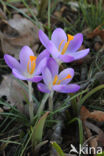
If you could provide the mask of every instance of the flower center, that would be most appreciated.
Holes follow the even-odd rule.
[[[27,72],[32,75],[35,69],[36,65],[36,56],[30,56],[27,64]]]
[[[58,75],[55,76],[53,81],[53,85],[58,85],[63,81],[67,79],[70,79],[71,77],[71,75],[69,73],[66,77],[61,80],[58,80]]]
[[[73,36],[68,34],[68,40],[65,44],[61,52],[62,55],[64,55],[66,51],[71,40],[75,39],[74,38]],[[62,43],[66,40],[62,40],[59,45],[58,49],[60,52],[62,44]]]

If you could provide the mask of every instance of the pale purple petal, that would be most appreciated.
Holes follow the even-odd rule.
[[[36,60],[36,64],[37,66],[44,57],[49,57],[50,54],[47,49],[46,49],[42,51],[38,56]]]
[[[36,82],[36,83],[42,80],[43,79],[42,76],[35,76],[33,77],[26,80],[28,80],[32,82]]]
[[[39,38],[42,44],[46,47],[49,41],[49,39],[47,35],[41,30],[39,30]]]
[[[60,73],[58,77],[60,79],[58,80],[62,80],[64,81],[61,81],[60,85],[61,84],[67,84],[73,79],[74,73],[74,69],[72,68],[69,68],[65,69]],[[64,77],[67,77],[67,75],[70,75],[72,77],[65,80],[62,79],[66,78]]]
[[[81,59],[87,55],[88,55],[88,54],[90,50],[89,48],[87,49],[76,52],[70,53],[70,55],[74,57],[74,61],[75,60]]]
[[[49,58],[47,64],[47,66],[51,72],[53,79],[55,75],[58,75],[59,66],[57,62],[52,58]]]
[[[39,83],[37,86],[39,90],[40,91],[46,93],[50,93],[50,91],[47,86],[42,83]]]
[[[28,79],[21,74],[23,73],[21,73],[17,70],[15,68],[11,70],[13,71],[12,72],[15,77],[22,80],[26,80]]]
[[[27,46],[25,46],[21,49],[19,57],[20,59],[21,66],[24,67],[25,71],[27,68],[27,64],[29,60],[30,55],[31,56],[34,56],[34,54],[31,48]]]
[[[74,59],[74,57],[73,56],[64,54],[65,55],[61,55],[57,58],[59,59],[63,62],[68,63],[72,62]]]
[[[77,92],[80,88],[80,86],[76,84],[72,84],[68,85],[54,85],[53,88],[55,91],[63,93],[72,93]]]
[[[57,48],[59,48],[59,46],[63,39],[65,42],[63,43],[67,42],[67,38],[66,34],[62,28],[58,28],[54,30],[51,37],[52,42],[54,43]],[[62,47],[65,45],[61,45]]]
[[[83,40],[83,35],[80,33],[79,33],[75,35],[73,40],[71,40],[67,49],[67,53],[74,52],[75,52],[81,47]]]
[[[47,86],[51,86],[52,84],[53,79],[52,81],[52,75],[49,69],[47,67],[43,70],[42,74],[44,82]]]
[[[4,59],[6,63],[11,69],[16,68],[14,69],[20,70],[20,63],[13,57],[7,54],[5,54],[4,57]]]
[[[59,52],[58,50],[52,41],[49,41],[48,46],[47,44],[47,49],[53,57],[53,58],[57,58],[60,54],[60,50]]]
[[[38,65],[37,67],[36,65],[35,73],[34,74],[35,76],[41,74],[45,67],[46,67],[48,58],[46,57],[42,59]]]

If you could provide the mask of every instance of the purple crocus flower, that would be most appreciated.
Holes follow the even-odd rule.
[[[29,46],[24,46],[21,50],[19,56],[20,62],[19,62],[13,57],[9,55],[8,54],[4,55],[4,58],[6,63],[12,70],[13,75],[17,78],[23,80],[25,80],[35,82],[40,82],[38,81],[42,80],[42,76],[39,76],[40,72],[41,73],[45,66],[46,66],[49,55],[49,51],[48,53],[47,50],[44,50],[38,57],[34,56],[33,50],[28,47]]]
[[[39,37],[41,42],[48,50],[52,56],[59,64],[63,62],[69,63],[70,62],[80,59],[84,57],[89,53],[89,49],[85,49],[80,51],[77,50],[81,47],[83,40],[83,35],[80,33],[79,33],[74,36],[68,34],[67,36],[63,29],[59,28],[58,28],[54,30],[51,37],[51,39],[50,41],[48,37],[41,29],[39,32]]]
[[[38,89],[42,92],[49,93],[55,91],[63,93],[73,93],[79,90],[80,88],[80,86],[76,84],[68,84],[72,79],[74,75],[74,70],[72,68],[68,68],[64,70],[59,74],[58,73],[59,66],[58,65],[54,59],[53,58],[49,58],[47,65],[42,73],[44,84],[42,83],[38,83]]]

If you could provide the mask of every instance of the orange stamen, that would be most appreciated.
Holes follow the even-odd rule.
[[[27,71],[29,74],[33,74],[34,71],[36,66],[36,56],[30,56],[29,59],[27,66]]]
[[[27,71],[29,74],[29,67],[30,61],[29,59],[27,66]]]
[[[60,44],[59,45],[58,51],[59,50],[60,51],[62,43],[66,40],[62,40]]]
[[[63,80],[64,80],[68,79],[72,77],[69,73]]]
[[[73,36],[69,34],[68,35],[68,40],[69,42],[74,39],[74,36]]]
[[[30,58],[31,62],[36,61],[36,56],[30,56]]]
[[[32,61],[31,68],[30,74],[33,74],[34,70],[35,70],[36,64],[37,63],[33,62]]]
[[[74,37],[73,36],[68,34],[68,40],[65,44],[61,53],[63,55],[64,55],[66,51],[71,40],[73,40]]]
[[[57,74],[54,78],[53,83],[53,85],[55,85],[58,79],[58,78]]]
[[[58,80],[58,76],[57,75],[55,76],[53,81],[53,85],[57,85],[56,84],[58,85],[64,80],[72,78],[72,77],[69,73],[66,77],[61,80]]]

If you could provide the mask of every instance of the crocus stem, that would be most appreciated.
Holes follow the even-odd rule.
[[[53,96],[54,92],[51,92],[49,98],[49,111],[51,111],[52,113],[53,109]]]
[[[32,122],[33,118],[33,106],[32,93],[32,82],[28,81],[28,86],[29,100],[29,113],[30,119]]]
[[[37,115],[40,116],[45,106],[45,104],[49,96],[48,92],[47,94],[45,94],[42,100],[39,108],[38,107]]]

